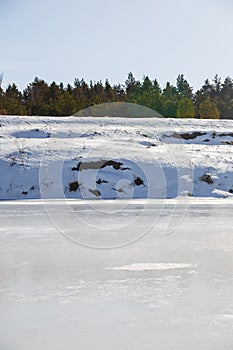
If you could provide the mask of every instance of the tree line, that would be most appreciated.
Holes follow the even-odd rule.
[[[233,82],[232,78],[228,77],[222,82],[220,77],[217,74],[212,81],[206,80],[201,88],[194,93],[193,89],[185,78],[183,74],[179,74],[176,81],[176,85],[167,82],[163,90],[156,79],[152,80],[147,76],[143,77],[142,81],[136,80],[132,73],[129,73],[124,85],[120,84],[111,85],[107,79],[104,84],[100,81],[87,83],[82,79],[75,79],[74,84],[64,86],[63,82],[59,84],[53,82],[49,84],[42,79],[36,78],[21,92],[17,87],[15,83],[11,84],[4,90],[1,86],[2,77],[0,75],[0,114],[15,115],[67,116],[94,105],[110,102],[125,102],[134,103],[151,108],[165,117],[178,118],[194,118],[233,119]]]

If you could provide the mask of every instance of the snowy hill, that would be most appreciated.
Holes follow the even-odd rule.
[[[218,197],[223,198],[232,196],[233,190],[233,121],[227,121],[151,118],[132,118],[52,117],[24,117],[0,116],[0,123],[0,195],[0,199],[53,198],[156,198],[173,198],[180,195],[185,195],[203,197]]]

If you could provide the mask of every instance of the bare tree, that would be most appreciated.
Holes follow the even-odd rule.
[[[3,79],[3,73],[0,73],[0,114],[4,113],[3,112],[3,108],[2,95],[3,92],[1,88],[2,83]]]
[[[0,89],[1,87],[3,79],[3,75],[4,76],[2,72],[0,75]]]

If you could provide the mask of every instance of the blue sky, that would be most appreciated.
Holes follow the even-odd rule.
[[[14,81],[21,90],[37,76],[44,79],[48,82],[54,81],[68,83],[73,83],[75,77],[95,81],[109,79],[110,83],[124,83],[128,72],[132,71],[137,79],[142,79],[143,75],[149,75],[152,79],[157,78],[162,86],[168,81],[175,83],[178,74],[183,73],[195,90],[201,86],[206,78],[212,79],[217,72],[223,79],[228,75],[233,76],[233,50],[232,43],[233,23],[232,19],[233,7],[230,0],[142,0],[89,0],[85,1],[75,0],[42,0],[38,1],[24,0],[0,0],[1,45],[0,50],[0,72],[4,72],[3,88]]]

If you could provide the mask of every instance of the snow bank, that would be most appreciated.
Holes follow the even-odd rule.
[[[201,197],[212,197],[225,198],[233,195],[233,121],[192,120],[190,119],[132,118],[50,117],[26,117],[0,116],[0,123],[0,195],[0,199],[73,198],[87,199],[112,198],[172,198],[182,195]]]

